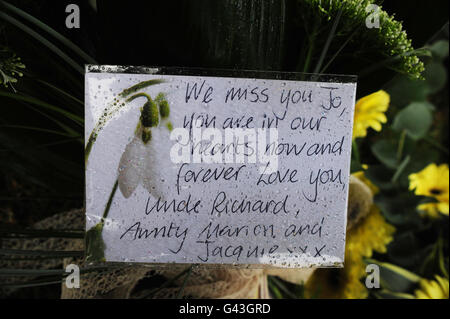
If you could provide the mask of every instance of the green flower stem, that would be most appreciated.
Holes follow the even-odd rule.
[[[299,296],[298,296],[293,293],[279,280],[276,277],[272,276],[271,276],[269,280],[271,280],[281,291],[285,293],[287,297],[294,299],[299,299]]]
[[[424,137],[424,141],[425,141],[448,156],[449,154],[449,150],[434,140],[428,137]]]
[[[323,74],[339,55],[341,52],[346,46],[360,30],[362,28],[362,24],[360,24],[352,33],[341,46],[334,54],[323,68],[321,69],[320,74]]]
[[[449,277],[448,271],[445,265],[443,253],[443,248],[442,231],[440,231],[440,233],[437,245],[438,257],[439,263],[439,267],[443,275],[447,278]]]
[[[409,163],[411,158],[409,155],[402,161],[402,162],[397,169],[393,177],[392,178],[391,182],[394,184],[396,183],[398,179],[401,175]]]
[[[112,201],[118,186],[118,180],[116,180],[111,192],[106,206],[103,214],[101,222],[105,222],[103,221],[107,218],[112,202]]]
[[[308,70],[312,55],[312,54],[314,50],[314,46],[313,42],[315,42],[312,40],[309,45],[307,55],[305,59],[305,62],[304,66],[303,71],[305,74]]]
[[[406,136],[406,130],[403,130],[401,134],[401,136],[399,142],[397,153],[397,161],[400,162],[402,158],[403,154],[403,152]]]
[[[393,65],[395,62],[401,61],[402,57],[415,56],[413,55],[420,56],[430,56],[430,52],[425,48],[419,48],[413,50],[396,55],[388,58],[378,63],[370,65],[370,66],[364,69],[359,73],[359,78],[363,78],[384,67],[389,67]]]
[[[153,80],[143,81],[122,91],[119,95],[119,96],[124,97],[126,97],[131,94],[139,90],[147,87],[152,85],[159,84],[164,82],[164,80],[156,79]]]
[[[143,92],[139,92],[141,93],[138,93],[130,97],[126,100],[127,103],[130,102],[139,97],[146,97],[148,101],[152,101],[152,98],[147,94]]]
[[[320,70],[322,66],[324,60],[328,51],[332,41],[335,35],[336,31],[338,25],[343,11],[343,7],[341,7],[338,12],[336,16],[329,34],[323,49],[320,56],[319,60],[313,72],[314,73],[318,73]]]
[[[97,137],[97,133],[94,128],[89,137],[88,142],[85,148],[85,164],[87,167],[88,156],[89,158],[90,152],[95,141]]]
[[[102,237],[102,233],[105,221],[108,215],[112,202],[114,196],[118,186],[118,180],[116,180],[111,192],[102,217],[99,223],[98,223],[87,231],[85,236],[86,246],[86,262],[105,262],[104,251],[106,247]]]
[[[274,295],[275,299],[283,299],[283,296],[277,286],[273,283],[272,278],[273,277],[269,277],[268,279],[268,283],[271,293]]]
[[[314,23],[313,29],[310,36],[308,40],[308,48],[304,62],[302,72],[306,73],[308,72],[312,57],[314,50],[314,45],[318,27],[317,22],[316,20]],[[297,65],[297,69],[300,70],[301,65]],[[304,79],[305,75],[303,74],[301,77],[302,81]],[[301,54],[302,57],[305,54]]]

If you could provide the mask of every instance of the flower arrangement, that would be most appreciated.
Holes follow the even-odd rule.
[[[377,1],[365,0],[328,1],[324,0],[241,1],[180,1],[178,5],[161,4],[171,15],[171,28],[161,29],[167,18],[150,2],[134,7],[130,4],[99,1],[103,6],[89,8],[90,27],[83,30],[84,38],[67,39],[56,22],[46,16],[49,0],[21,8],[2,0],[0,4],[0,102],[5,110],[0,126],[0,169],[3,175],[0,215],[0,255],[9,257],[0,261],[0,272],[10,277],[4,282],[0,281],[0,292],[11,296],[30,296],[29,290],[21,288],[58,284],[65,277],[54,278],[54,270],[70,261],[78,261],[83,252],[83,238],[91,242],[89,255],[102,260],[104,245],[101,239],[103,220],[85,233],[82,211],[75,218],[71,209],[83,207],[84,165],[105,123],[130,102],[141,103],[140,117],[136,119],[136,129],[120,160],[116,183],[112,186],[111,199],[117,189],[128,198],[140,182],[150,192],[155,192],[151,162],[144,166],[138,158],[154,156],[151,140],[171,130],[170,108],[164,95],[148,96],[144,88],[158,83],[140,83],[123,91],[106,110],[90,135],[83,137],[83,63],[120,61],[126,64],[180,65],[220,68],[251,69],[358,75],[358,88],[353,131],[351,176],[345,267],[340,269],[266,271],[258,270],[207,270],[187,268],[180,271],[165,269],[156,274],[166,283],[151,286],[143,279],[155,275],[140,267],[82,269],[87,288],[76,293],[63,288],[62,296],[83,297],[122,291],[121,297],[145,298],[166,296],[267,298],[449,298],[448,216],[449,212],[448,125],[448,99],[446,95],[448,52],[448,24],[441,29],[440,21],[427,21],[427,43],[420,48],[386,4],[382,8]],[[45,251],[45,257],[57,260],[50,263],[38,259],[30,247]],[[375,265],[380,280],[371,286],[367,284]],[[133,23],[114,23],[119,14]],[[449,6],[446,1],[436,1],[428,6]],[[18,254],[33,259],[30,263],[18,259]],[[105,206],[104,219],[108,213],[110,200]],[[426,12],[420,12],[420,18],[425,20]],[[404,11],[406,17],[415,13]]]

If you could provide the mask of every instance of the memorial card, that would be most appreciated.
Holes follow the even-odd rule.
[[[344,261],[348,190],[356,84],[356,77],[295,74],[296,73],[214,71],[161,68],[133,68],[106,66],[87,66],[85,79],[86,201],[87,259],[91,261],[247,265],[294,268],[313,267],[342,267]]]

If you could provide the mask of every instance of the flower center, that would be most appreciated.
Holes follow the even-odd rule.
[[[430,193],[433,195],[439,195],[443,192],[441,190],[433,188],[433,189],[430,190]]]

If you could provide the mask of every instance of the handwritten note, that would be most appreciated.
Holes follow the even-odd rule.
[[[86,230],[101,224],[105,261],[160,263],[242,264],[295,268],[317,266],[342,266],[344,260],[347,202],[352,130],[356,83],[323,82],[200,76],[87,72],[86,77],[86,117],[85,132],[87,144],[86,167]]]

